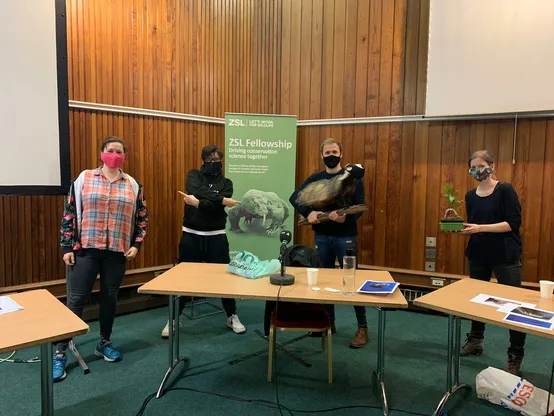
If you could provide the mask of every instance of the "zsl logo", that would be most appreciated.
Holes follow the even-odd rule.
[[[244,127],[245,125],[241,119],[229,119],[229,126],[240,126]]]

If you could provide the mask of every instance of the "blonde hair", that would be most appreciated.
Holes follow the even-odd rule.
[[[481,150],[474,152],[470,157],[468,161],[468,167],[471,167],[471,161],[477,158],[481,158],[491,166],[493,166],[495,162],[494,159],[487,150]]]
[[[342,153],[343,152],[343,148],[342,144],[339,140],[332,138],[327,138],[321,145],[320,149],[320,153],[323,154],[323,150],[326,145],[330,145],[335,144],[339,147],[339,151]]]

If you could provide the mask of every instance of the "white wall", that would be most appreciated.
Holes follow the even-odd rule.
[[[0,186],[61,186],[60,159],[60,138],[58,122],[58,101],[56,43],[56,17],[54,0],[0,0]]]
[[[431,0],[426,115],[431,116],[500,113],[554,110],[554,0]]]

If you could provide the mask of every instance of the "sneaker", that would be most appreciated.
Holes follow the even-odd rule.
[[[53,358],[53,381],[56,382],[61,381],[65,379],[67,374],[65,370],[67,362],[67,356],[60,354],[55,354]]]
[[[240,321],[237,315],[233,314],[232,316],[228,318],[227,323],[227,327],[231,329],[236,333],[238,334],[242,334],[246,332],[246,328],[244,326]]]
[[[352,348],[361,348],[365,346],[367,344],[368,340],[368,328],[365,328],[359,327],[356,332],[350,344],[351,349]]]
[[[480,356],[484,353],[483,342],[483,338],[478,338],[471,335],[471,333],[467,333],[467,340],[465,344],[461,347],[460,351],[460,355],[463,356],[473,355]]]
[[[161,333],[161,337],[165,339],[168,339],[169,337],[169,320],[168,320],[165,327],[163,329]],[[179,327],[181,327],[182,326],[180,322]]]
[[[113,348],[111,343],[107,343],[102,346],[99,342],[94,350],[94,355],[103,359],[108,362],[113,362],[118,361],[122,358],[120,352]]]

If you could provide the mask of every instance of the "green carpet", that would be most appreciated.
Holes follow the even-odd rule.
[[[118,363],[107,363],[94,357],[92,353],[98,336],[98,322],[91,322],[91,333],[77,339],[77,344],[92,372],[85,376],[71,356],[67,379],[54,385],[56,415],[132,416],[137,414],[145,398],[156,391],[167,367],[167,341],[160,338],[160,332],[166,321],[166,307],[116,318],[113,341],[125,357]],[[353,307],[338,306],[337,311],[337,333],[333,338],[334,384],[327,384],[327,356],[319,351],[320,340],[307,338],[288,347],[314,365],[306,369],[280,352],[277,356],[279,398],[282,405],[298,410],[320,410],[344,406],[369,405],[376,409],[363,408],[331,411],[323,414],[336,415],[380,415],[380,400],[374,387],[372,373],[376,364],[377,312],[368,308],[370,342],[364,349],[354,350],[347,347],[356,327]],[[264,303],[257,301],[238,301],[238,315],[249,331],[243,335],[236,335],[226,328],[224,313],[191,321],[182,317],[181,352],[191,358],[190,367],[173,385],[251,399],[275,400],[275,383],[267,383],[267,353],[233,365],[227,362],[267,347],[267,342],[253,333],[254,329],[264,330],[262,322]],[[405,311],[387,313],[386,342],[386,382],[391,409],[402,409],[407,412],[393,411],[391,415],[431,414],[444,393],[446,372],[446,340],[447,318]],[[515,413],[478,399],[474,390],[476,374],[488,366],[503,368],[508,342],[508,330],[487,326],[484,357],[462,358],[461,379],[473,387],[471,391],[458,393],[446,406],[447,415],[507,415]],[[159,415],[279,415],[279,410],[188,391],[170,391],[161,399],[152,399],[143,414],[148,416]],[[40,415],[40,364],[1,363],[0,368],[0,416]],[[553,347],[550,341],[528,336],[523,369],[524,377],[540,388],[548,389]],[[17,351],[15,358],[26,359],[38,356],[39,348]],[[298,333],[280,334],[279,341],[295,337]],[[467,332],[470,323],[464,320],[462,331]]]

